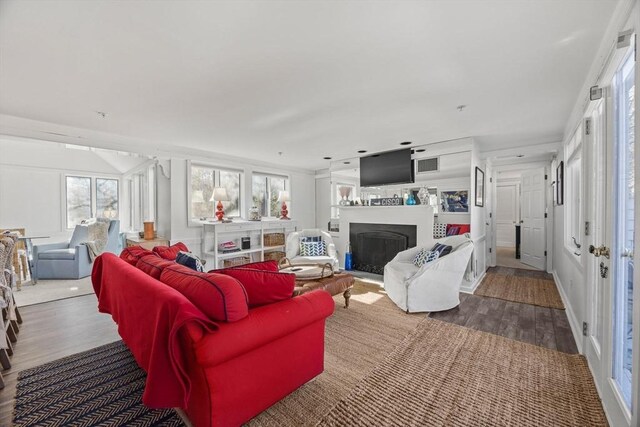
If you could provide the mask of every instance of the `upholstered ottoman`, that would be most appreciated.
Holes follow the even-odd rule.
[[[294,296],[300,295],[317,289],[322,289],[328,292],[333,296],[342,293],[345,300],[345,308],[349,308],[349,299],[351,295],[350,291],[353,286],[355,279],[351,274],[345,273],[336,273],[329,277],[317,279],[297,279],[295,288],[294,289]]]

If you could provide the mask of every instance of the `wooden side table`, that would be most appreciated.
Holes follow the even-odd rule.
[[[135,237],[128,237],[126,240],[126,247],[136,246],[140,246],[146,249],[151,250],[157,246],[169,246],[169,240],[165,238],[158,236],[154,239],[148,240],[134,236]]]

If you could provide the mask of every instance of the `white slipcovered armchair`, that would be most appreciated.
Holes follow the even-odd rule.
[[[473,243],[468,234],[437,239],[430,247],[425,247],[428,251],[438,242],[452,247],[452,251],[448,255],[426,264],[419,268],[414,265],[413,259],[422,247],[414,247],[397,254],[384,268],[384,287],[389,297],[398,307],[407,312],[429,312],[449,310],[459,305],[459,289],[466,272],[470,265],[470,261],[473,250]]]
[[[338,271],[339,267],[339,262],[336,251],[335,245],[330,234],[319,229],[307,229],[297,232],[293,232],[288,235],[286,242],[286,256],[292,265],[298,264],[315,263],[321,264],[330,263],[334,271]],[[300,256],[300,239],[306,237],[320,237],[325,242],[327,253],[323,256],[312,256],[304,257]]]

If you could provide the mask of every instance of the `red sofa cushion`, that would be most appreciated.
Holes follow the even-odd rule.
[[[248,300],[246,291],[239,281],[227,275],[212,273],[200,273],[178,264],[165,267],[160,276],[160,281],[179,291],[208,317],[213,320],[232,322],[242,319],[248,315]]]
[[[449,235],[449,230],[453,227],[458,227],[457,235],[461,235],[470,232],[470,224],[447,224],[447,235]]]
[[[278,266],[278,262],[274,260],[270,260],[266,261],[255,262],[241,265],[235,267],[231,267],[224,270],[233,269],[249,269],[265,271],[278,272],[279,270]]]
[[[153,248],[153,252],[157,254],[162,258],[167,260],[174,261],[180,251],[189,252],[187,247],[183,242],[179,242],[175,244],[170,246],[157,246]]]
[[[141,270],[155,279],[159,280],[162,272],[165,267],[176,264],[172,261],[166,260],[161,258],[156,254],[152,254],[141,257],[138,261],[135,266]]]
[[[157,256],[152,251],[145,249],[140,246],[133,246],[125,248],[121,253],[119,257],[131,265],[136,267],[137,261],[144,256],[152,255]]]
[[[214,270],[215,273],[227,275],[235,278],[243,285],[247,293],[249,307],[251,308],[284,300],[292,297],[295,285],[295,275],[288,273],[280,273],[276,271],[266,271],[248,268],[235,267],[226,269]]]

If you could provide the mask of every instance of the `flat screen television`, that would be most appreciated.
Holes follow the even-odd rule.
[[[375,186],[396,184],[413,183],[414,179],[413,167],[411,157],[411,148],[380,153],[367,156],[360,158],[360,186]]]

